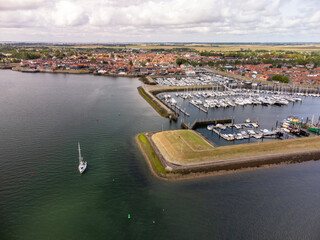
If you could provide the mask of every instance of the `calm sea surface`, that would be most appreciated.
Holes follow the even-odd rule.
[[[320,239],[320,161],[274,167],[238,173],[177,182],[169,182],[158,179],[152,175],[134,140],[134,136],[141,132],[174,129],[179,128],[179,123],[171,123],[166,119],[161,118],[139,95],[136,88],[141,84],[137,79],[104,77],[88,75],[32,74],[1,70],[0,76],[0,239],[21,239],[25,240],[48,239],[226,239]],[[77,141],[81,142],[83,158],[88,161],[88,169],[82,176],[77,169],[78,162]],[[312,108],[305,109],[305,115],[319,112],[319,104],[314,104]],[[256,115],[262,119],[270,111]],[[251,113],[245,112],[241,120]],[[258,108],[251,110],[258,113]]]

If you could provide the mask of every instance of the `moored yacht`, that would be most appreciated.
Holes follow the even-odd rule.
[[[85,171],[87,166],[87,162],[85,161],[83,161],[83,157],[81,155],[80,143],[78,141],[78,145],[79,159],[79,164],[78,169],[81,174]]]

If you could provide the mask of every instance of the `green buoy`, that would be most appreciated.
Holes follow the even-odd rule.
[[[132,218],[131,217],[130,213],[129,215],[128,213],[128,219]]]

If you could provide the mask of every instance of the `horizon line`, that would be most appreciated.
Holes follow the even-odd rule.
[[[106,44],[110,45],[125,44],[131,44],[129,45],[138,44],[165,44],[163,45],[170,44],[240,44],[246,44],[250,45],[259,44],[320,44],[320,42],[298,41],[299,42],[290,41],[286,41],[282,42],[278,41],[270,42],[262,42],[258,41],[248,42],[249,41],[237,42],[226,41],[220,42],[205,42],[207,41],[202,42],[194,41],[187,42],[176,41],[158,42],[154,41],[146,42],[140,42],[134,41],[130,42],[115,42],[117,41],[109,42],[73,42],[49,41],[19,41],[3,40],[5,41],[0,41],[0,44],[12,43],[19,44],[24,44],[22,43],[31,44],[61,44],[59,45],[68,44],[68,45],[73,44],[83,45],[85,44],[98,45],[102,45]]]

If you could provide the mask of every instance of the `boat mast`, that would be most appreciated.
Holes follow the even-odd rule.
[[[81,156],[81,153],[80,144],[78,141],[78,145],[79,157],[79,162],[80,164],[82,160],[83,160]]]

